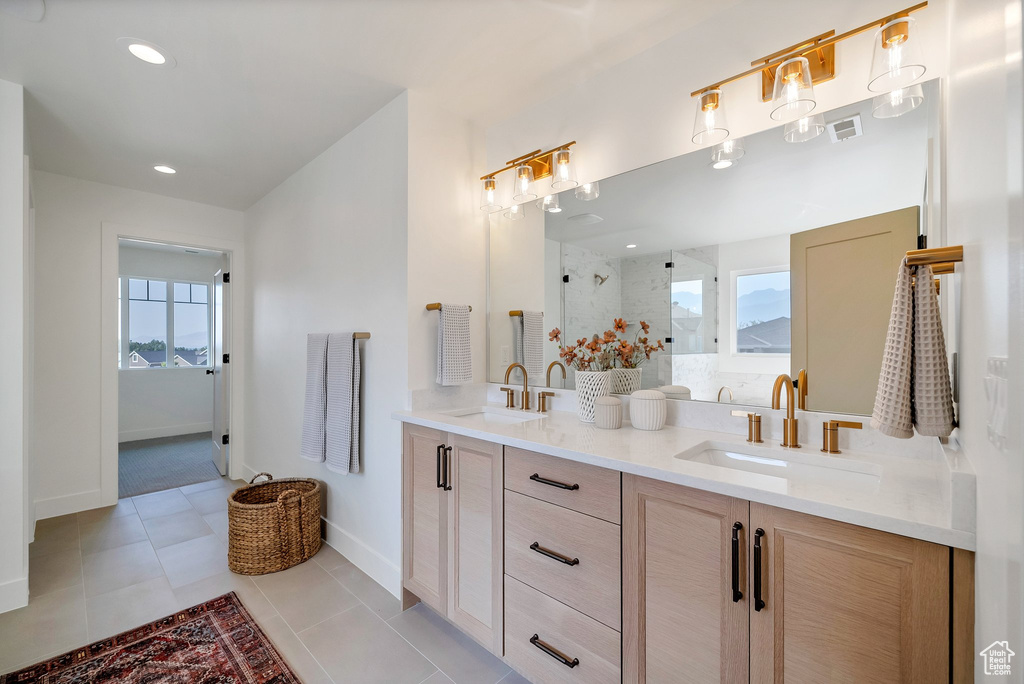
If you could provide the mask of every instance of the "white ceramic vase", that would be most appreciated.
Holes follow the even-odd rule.
[[[642,372],[643,368],[616,368],[611,370],[612,376],[612,388],[611,392],[614,394],[624,394],[629,395],[636,391],[641,389]]]
[[[588,423],[595,423],[595,399],[600,396],[605,396],[611,393],[612,380],[610,371],[575,371],[574,376],[576,391],[578,416],[580,421]]]

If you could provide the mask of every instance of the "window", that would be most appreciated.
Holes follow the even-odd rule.
[[[121,342],[120,367],[128,369],[208,366],[210,341],[209,285],[202,283],[179,282],[138,278],[128,278],[126,283],[121,279],[121,322],[118,329],[128,328],[127,350]],[[169,344],[173,339],[173,353],[169,353]]]
[[[674,353],[699,353],[703,351],[704,332],[703,301],[703,279],[695,279],[677,282],[673,282],[671,286],[672,347]]]
[[[735,280],[736,354],[789,354],[791,350],[790,274],[788,270],[737,275]]]

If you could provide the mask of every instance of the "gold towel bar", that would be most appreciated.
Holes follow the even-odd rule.
[[[354,332],[352,335],[353,339],[370,339],[371,335],[369,332]]]
[[[438,302],[433,303],[426,304],[426,310],[431,311],[437,311],[441,310],[442,305]],[[472,307],[470,305],[469,309],[470,313],[472,311]]]
[[[963,260],[963,246],[952,246],[908,251],[906,254],[907,264],[912,266],[923,265],[939,265],[932,271],[946,273],[954,272],[952,264]]]
[[[524,314],[522,310],[510,310],[509,312],[509,316],[512,317],[520,317]]]

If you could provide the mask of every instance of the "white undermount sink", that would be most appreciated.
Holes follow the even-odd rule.
[[[472,407],[445,411],[441,411],[442,414],[454,417],[477,419],[489,424],[514,424],[526,422],[542,418],[545,414],[534,412],[517,410],[491,406]]]
[[[707,441],[677,455],[676,458],[795,481],[819,483],[840,486],[872,489],[878,486],[882,473],[881,466],[838,456],[827,455],[805,447],[801,450],[779,450],[749,445],[738,446],[730,443]]]

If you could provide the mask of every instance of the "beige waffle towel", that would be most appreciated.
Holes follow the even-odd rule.
[[[899,438],[912,438],[915,423],[920,434],[934,436],[947,436],[953,428],[952,400],[944,340],[931,267],[917,267],[917,288],[912,287],[912,270],[903,259],[899,269],[872,418],[870,426],[886,435]]]
[[[912,410],[911,412],[913,329],[913,300],[911,272],[904,259],[901,263],[898,274],[871,423],[873,428],[891,437],[908,438],[913,437]]]
[[[930,266],[919,266],[916,272],[914,307],[913,392],[913,419],[917,431],[920,435],[945,437],[950,434],[954,426],[951,383],[938,300],[934,285],[934,276]]]
[[[439,316],[437,347],[437,383],[444,386],[462,385],[472,382],[472,364],[470,334],[470,307],[466,305],[442,304]]]

